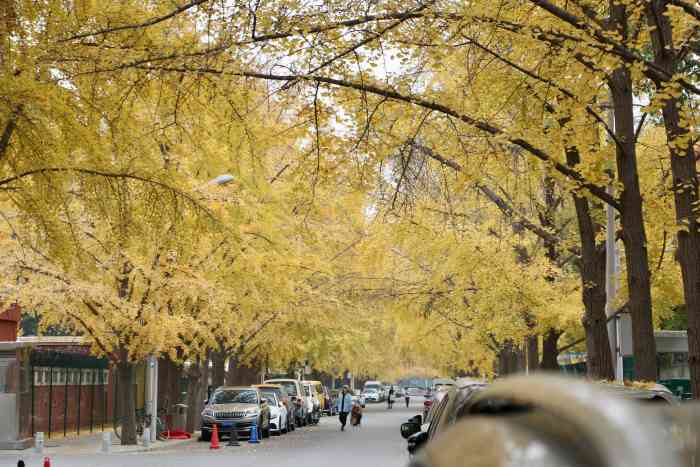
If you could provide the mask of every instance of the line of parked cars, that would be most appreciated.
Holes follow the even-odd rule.
[[[266,380],[263,384],[248,386],[223,386],[216,389],[205,403],[204,409],[201,415],[201,441],[210,441],[215,425],[221,436],[231,435],[235,431],[238,437],[249,437],[255,428],[258,438],[268,438],[271,434],[280,435],[304,426],[317,424],[323,415],[334,415],[336,411],[334,397],[320,381],[305,381],[293,379],[278,378]]]

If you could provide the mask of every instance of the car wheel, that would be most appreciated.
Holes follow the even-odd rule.
[[[199,440],[204,442],[208,442],[211,441],[211,437],[212,435],[211,431],[209,431],[201,430],[201,434]]]

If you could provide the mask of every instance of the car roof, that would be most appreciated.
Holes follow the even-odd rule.
[[[216,391],[221,390],[257,390],[257,388],[252,386],[221,386],[217,388],[216,387]]]
[[[282,382],[290,382],[301,383],[301,381],[291,378],[278,378],[274,379],[270,379],[265,381],[265,384],[269,383]]]
[[[280,385],[276,384],[269,384],[263,383],[265,384],[256,384],[252,386],[261,389],[280,389],[284,388]]]

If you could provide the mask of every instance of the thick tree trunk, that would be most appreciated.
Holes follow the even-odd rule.
[[[121,427],[121,445],[133,445],[137,444],[136,421],[136,376],[135,365],[127,360],[126,352],[120,352],[123,356],[124,360],[117,364],[117,368],[118,386],[119,390],[117,395]]]
[[[212,364],[212,386],[215,388],[225,385],[225,378],[226,374],[225,367],[226,354],[223,350],[219,350],[221,351],[212,352],[211,356]]]
[[[527,357],[527,362],[528,372],[532,373],[539,369],[539,353],[538,336],[536,335],[534,336],[530,336],[525,339],[525,345]]]
[[[586,310],[582,321],[586,335],[587,365],[587,376],[592,379],[614,380],[615,376],[606,318],[606,303],[605,280],[606,258],[605,247],[595,249],[592,257],[583,259],[582,269],[586,271],[582,273],[583,289],[583,298]]]
[[[557,359],[558,355],[558,345],[557,347],[558,340],[561,335],[560,331],[551,328],[545,335],[543,341],[541,369],[547,371],[559,371],[559,367]]]
[[[669,97],[664,103],[662,110],[670,154],[676,221],[682,227],[677,234],[678,247],[676,257],[681,267],[685,300],[688,313],[688,332],[689,364],[691,376],[691,388],[695,399],[700,398],[700,235],[697,208],[699,204],[697,169],[693,141],[688,140],[688,131],[681,123],[681,104],[677,97]],[[666,13],[668,2],[655,0],[647,2],[647,19],[652,29],[651,33],[656,65],[671,75],[675,74],[679,60],[673,41],[673,31]],[[657,92],[665,91],[662,83],[656,83]]]
[[[501,350],[499,353],[499,365],[498,372],[500,376],[505,376],[511,374],[517,373],[517,355],[514,348],[513,342],[509,340],[503,343]]]
[[[573,196],[580,238],[581,249],[580,273],[585,314],[582,320],[586,336],[587,362],[587,376],[592,379],[600,379],[613,380],[615,376],[613,366],[605,313],[606,299],[605,279],[606,267],[606,250],[604,244],[597,246],[596,241],[596,233],[602,228],[594,222],[589,203],[587,199],[574,193]],[[567,164],[572,167],[576,167],[580,162],[580,154],[576,147],[568,147],[566,151]]]
[[[201,413],[203,409],[205,400],[208,396],[207,392],[208,386],[208,359],[198,357],[195,363],[194,361],[188,370],[188,411],[187,415],[186,432],[193,433],[200,427],[201,421]]]
[[[637,380],[656,381],[657,375],[656,346],[653,327],[650,276],[646,238],[636,156],[635,125],[633,108],[634,100],[630,70],[624,65],[613,72],[609,82],[614,111],[614,132],[617,138],[616,157],[618,176],[624,187],[620,195],[621,213],[621,221],[627,273],[627,283],[629,291],[629,306],[632,322],[633,348],[635,363],[635,376]],[[620,2],[610,0],[611,24],[615,30],[623,39],[627,39],[628,16],[625,5]]]

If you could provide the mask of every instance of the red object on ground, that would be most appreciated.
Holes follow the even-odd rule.
[[[49,457],[45,457],[44,460],[43,467],[51,467],[51,463]]]
[[[214,423],[214,428],[211,439],[210,449],[218,449],[220,448],[218,432],[218,426]]]
[[[168,439],[190,439],[192,435],[182,430],[173,430],[169,431],[160,433],[162,437]]]

